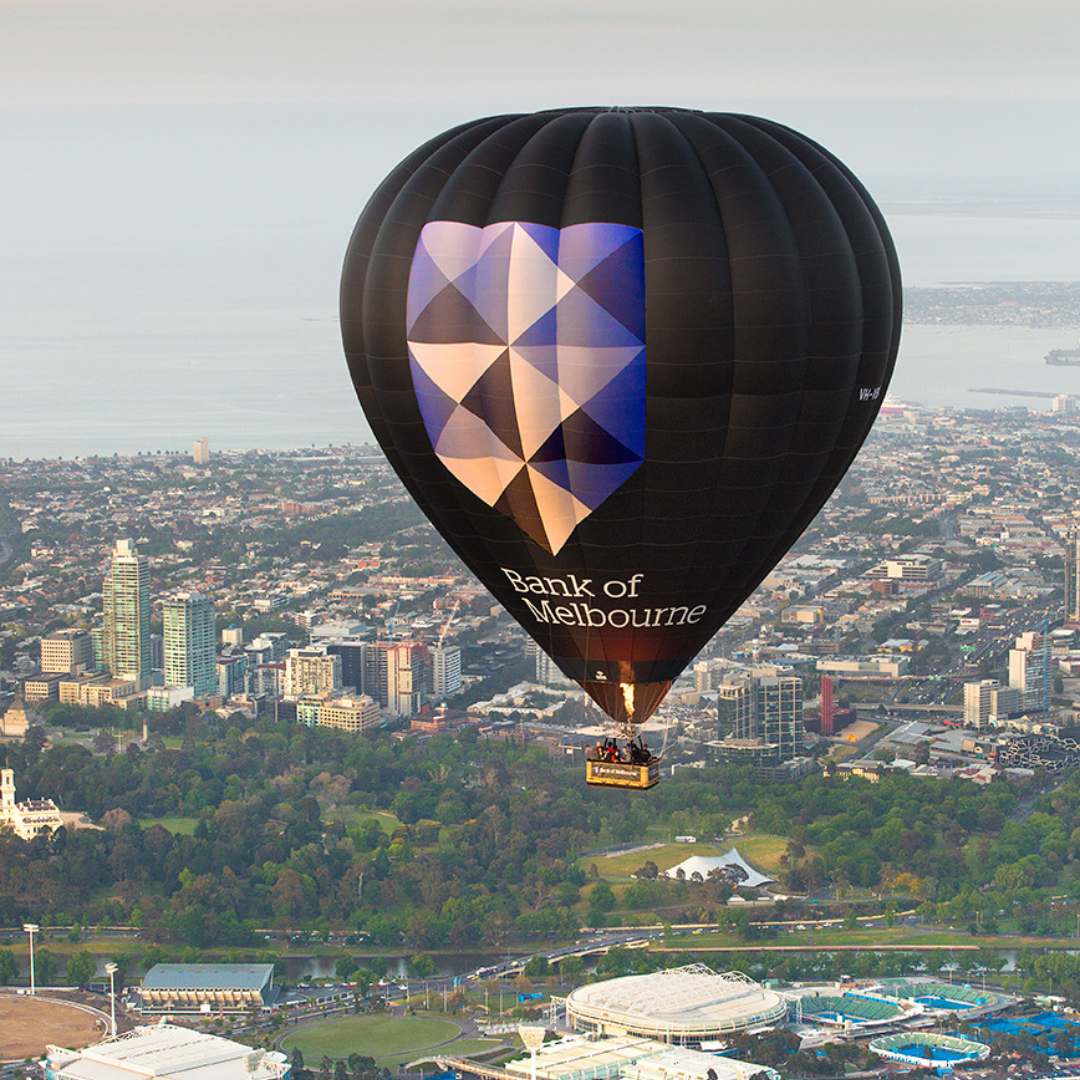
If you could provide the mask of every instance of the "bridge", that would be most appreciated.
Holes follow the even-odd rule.
[[[858,715],[867,714],[876,714],[880,708],[884,708],[884,714],[891,716],[898,713],[916,712],[926,714],[953,715],[962,715],[964,711],[963,705],[954,705],[933,703],[927,704],[911,704],[899,702],[887,705],[883,703],[853,703],[853,708]]]

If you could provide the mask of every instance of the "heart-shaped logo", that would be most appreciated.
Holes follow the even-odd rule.
[[[410,270],[407,305],[407,336],[412,376],[421,413],[434,450],[448,470],[484,502],[503,513],[546,550],[556,555],[574,530],[639,468],[644,457],[646,372],[643,240],[640,229],[612,223],[586,223],[559,229],[530,223],[501,222],[482,228],[458,222],[434,220],[423,227]]]

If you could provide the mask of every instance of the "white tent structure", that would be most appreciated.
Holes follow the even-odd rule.
[[[762,874],[755,869],[738,853],[737,849],[733,848],[724,855],[712,857],[693,855],[665,872],[665,877],[691,879],[695,873],[700,874],[702,880],[707,880],[712,870],[732,868],[733,876],[739,879],[736,883],[749,888],[757,888],[771,883],[775,880]]]

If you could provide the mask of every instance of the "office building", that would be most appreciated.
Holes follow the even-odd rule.
[[[798,677],[779,674],[775,668],[757,668],[743,675],[730,677],[717,690],[719,706],[719,742],[710,744],[719,760],[765,767],[789,761],[798,755],[804,741],[803,708],[803,680]]]
[[[156,686],[148,689],[146,695],[146,708],[148,712],[163,712],[180,707],[184,703],[194,701],[195,693],[191,686]]]
[[[833,678],[828,675],[821,675],[821,707],[820,734],[827,737],[834,735],[835,708]]]
[[[988,726],[990,717],[993,713],[992,694],[1000,689],[999,680],[988,679],[977,682],[964,683],[964,721],[965,727],[972,728],[977,730]]]
[[[367,642],[350,637],[326,641],[324,645],[327,654],[339,656],[341,660],[341,681],[343,687],[351,688],[359,694],[369,693],[367,682],[367,658],[368,646]]]
[[[215,662],[216,690],[210,692],[216,692],[225,700],[237,695],[246,694],[248,685],[247,676],[247,656],[242,654],[216,658]]]
[[[326,693],[335,694],[342,689],[341,664],[340,656],[328,653],[324,647],[291,648],[285,655],[284,697],[293,699]]]
[[[462,684],[461,677],[461,648],[451,645],[441,645],[431,649],[431,689],[433,697],[440,700],[454,695],[460,692]]]
[[[553,687],[570,687],[576,685],[559,668],[551,658],[535,641],[529,640],[526,645],[525,652],[526,657],[532,659],[534,663],[534,680],[542,685]]]
[[[151,670],[149,576],[147,559],[137,554],[131,539],[120,539],[117,543],[102,586],[104,623],[102,637],[103,658],[106,670],[118,678],[132,680],[140,690],[148,683]]]
[[[395,716],[413,716],[418,712],[425,699],[425,665],[428,647],[416,642],[393,643],[387,642],[376,642],[368,644],[365,671],[366,692],[376,700],[382,707]]]
[[[269,648],[269,659],[265,662],[274,663],[283,660],[289,647],[288,635],[283,632],[264,632],[252,641],[251,645],[256,648]]]
[[[695,689],[700,692],[709,692],[717,690],[723,683],[727,673],[731,669],[721,661],[716,659],[696,661],[693,668]]]
[[[91,634],[84,629],[66,628],[47,635],[41,641],[41,670],[48,673],[80,674],[92,670],[94,665],[93,644]]]
[[[1016,637],[1014,647],[1009,653],[1009,686],[1020,691],[1024,697],[1024,708],[1035,711],[1046,711],[1049,707],[1049,700],[1051,685],[1049,636],[1037,631],[1028,631]]]
[[[1074,530],[1069,532],[1065,544],[1065,626],[1080,627],[1080,533]]]
[[[216,658],[215,606],[209,598],[198,592],[181,592],[166,598],[163,607],[164,684],[168,686],[191,686],[197,698],[220,692]]]
[[[754,725],[753,700],[750,682],[736,679],[729,682],[723,682],[715,688],[718,699],[718,737],[722,739],[730,738],[743,739],[751,738]]]
[[[203,437],[194,441],[192,455],[193,463],[197,465],[208,465],[210,458],[209,440],[208,437]]]
[[[425,700],[425,676],[426,646],[416,643],[401,643],[386,650],[387,674],[387,711],[396,716],[412,716],[417,714]]]
[[[29,677],[23,681],[21,689],[22,696],[25,701],[36,704],[58,700],[60,683],[71,676],[65,673],[46,671],[39,675]]]
[[[296,704],[296,721],[309,726],[322,726],[354,733],[365,733],[379,728],[382,723],[382,713],[378,704],[368,694],[354,697],[335,697],[329,694],[311,698],[302,698]]]
[[[223,646],[232,646],[238,648],[243,646],[244,642],[244,632],[242,627],[230,626],[222,630],[221,637]]]

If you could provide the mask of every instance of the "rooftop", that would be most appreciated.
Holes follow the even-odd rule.
[[[50,1046],[46,1059],[50,1070],[61,1080],[133,1080],[140,1077],[154,1077],[164,1080],[278,1080],[287,1072],[289,1067],[284,1055],[257,1050],[234,1041],[166,1024],[139,1027],[118,1037],[79,1051]]]
[[[259,990],[271,983],[273,976],[273,964],[166,964],[162,963],[156,965],[147,972],[142,984],[144,990]]]

